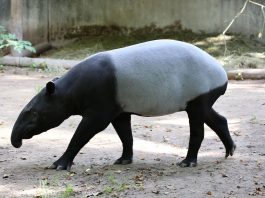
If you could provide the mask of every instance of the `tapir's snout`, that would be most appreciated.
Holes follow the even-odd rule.
[[[11,137],[11,141],[12,145],[16,148],[18,148],[22,146],[22,140],[25,139],[30,139],[35,135],[39,134],[41,132],[35,132],[34,130],[35,128],[28,126],[25,130],[23,127],[19,127],[15,124],[13,129],[12,132]]]
[[[20,114],[15,123],[12,130],[11,139],[11,144],[16,148],[18,148],[22,146],[22,140],[25,139],[29,139],[33,137],[36,126],[36,116],[33,117],[30,113],[29,115],[29,111],[25,111],[23,110]]]
[[[21,138],[16,135],[15,134],[13,129],[11,137],[11,144],[16,148],[20,148],[22,145],[22,138]]]
[[[21,140],[15,141],[11,139],[11,141],[12,145],[16,148],[20,148],[22,145],[22,138]]]
[[[22,146],[23,132],[22,128],[21,128],[19,123],[17,122],[16,122],[12,130],[11,137],[11,144],[16,148],[18,148]]]

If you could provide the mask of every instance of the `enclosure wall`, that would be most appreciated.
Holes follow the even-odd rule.
[[[0,0],[0,25],[4,26],[4,27],[8,28],[10,19],[11,18],[10,13],[10,9],[11,1],[9,0]]]
[[[128,27],[139,28],[153,24],[160,28],[172,24],[178,20],[184,28],[190,29],[195,32],[212,33],[221,33],[238,12],[240,11],[244,4],[245,0],[162,0],[74,0],[9,0],[0,0],[0,20],[1,24],[7,25],[7,16],[11,13],[8,11],[11,3],[11,11],[15,5],[14,2],[21,1],[21,16],[15,16],[22,21],[22,37],[36,44],[41,42],[62,39],[69,33],[78,31],[83,27],[88,27],[92,25],[101,25],[105,26],[114,25]],[[239,33],[256,36],[261,32],[264,19],[260,7],[252,4],[249,2],[243,15],[236,19],[234,23],[231,27],[230,32]],[[10,20],[14,28],[17,22]],[[261,0],[256,0],[257,2],[265,2]]]

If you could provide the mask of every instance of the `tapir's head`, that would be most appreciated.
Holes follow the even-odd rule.
[[[29,139],[36,135],[46,131],[61,124],[69,115],[66,111],[64,97],[62,97],[62,93],[60,93],[60,89],[56,87],[55,82],[51,81],[46,84],[46,87],[41,90],[24,108],[17,119],[14,125],[12,132],[11,138],[11,142],[14,147],[19,148],[22,144],[22,139]]]

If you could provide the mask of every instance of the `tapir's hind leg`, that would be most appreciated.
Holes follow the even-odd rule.
[[[112,124],[120,138],[122,142],[123,148],[122,156],[118,159],[116,160],[114,164],[121,164],[123,165],[132,163],[133,151],[133,139],[131,127],[131,115],[128,113],[122,113],[112,121]]]
[[[187,103],[186,111],[188,114],[190,126],[190,138],[188,152],[186,157],[179,165],[182,167],[196,166],[197,160],[198,151],[202,142],[204,138],[204,123],[214,130],[224,144],[226,148],[226,157],[233,154],[236,147],[230,135],[228,128],[226,119],[222,116],[216,113],[212,108],[212,107],[215,102],[226,90],[227,84],[213,90],[208,93],[202,95],[195,99]]]
[[[204,117],[205,111],[206,109],[202,107],[201,101],[200,99],[192,101],[188,105],[186,111],[188,113],[190,129],[190,137],[188,151],[186,158],[181,162],[178,164],[182,167],[193,167],[197,165],[197,157],[199,149],[204,138]]]
[[[226,153],[225,157],[227,157],[230,155],[232,156],[236,147],[230,135],[226,118],[214,111],[214,109],[211,109],[205,120],[205,122],[218,136],[224,145],[226,149]]]

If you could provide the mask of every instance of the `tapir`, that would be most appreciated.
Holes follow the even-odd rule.
[[[79,63],[62,76],[48,82],[44,88],[26,105],[18,117],[14,125],[11,136],[11,144],[17,148],[21,147],[23,139],[29,139],[36,135],[58,126],[65,120],[73,115],[81,115],[82,119],[77,128],[64,154],[50,166],[51,169],[64,170],[70,170],[74,159],[83,146],[87,144],[92,137],[104,130],[111,122],[122,143],[123,149],[121,157],[116,160],[114,164],[131,164],[133,159],[133,139],[131,125],[131,114],[148,117],[153,116],[161,116],[181,111],[186,111],[189,119],[190,133],[189,145],[186,158],[178,164],[182,167],[192,167],[197,165],[197,157],[199,149],[204,138],[204,123],[214,131],[223,143],[226,150],[225,157],[232,156],[236,146],[230,135],[226,118],[216,112],[212,107],[218,98],[225,93],[228,81],[226,73],[222,66],[218,61],[201,49],[191,44],[179,41],[163,39],[146,42],[122,48],[101,52],[91,56]]]

